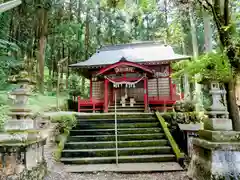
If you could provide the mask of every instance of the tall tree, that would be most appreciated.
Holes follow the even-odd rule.
[[[236,103],[235,83],[236,81],[236,72],[240,72],[240,60],[239,41],[235,41],[236,35],[236,30],[234,27],[234,25],[231,20],[231,8],[230,1],[228,0],[211,0],[213,1],[205,0],[198,0],[201,6],[211,13],[212,16],[216,25],[219,36],[219,39],[222,46],[227,55],[232,68],[232,73],[233,77],[229,82],[225,84],[227,95],[228,109],[230,113],[230,118],[232,119],[233,123],[234,130],[240,131],[240,121],[238,107]]]
[[[39,47],[38,61],[39,67],[39,81],[38,79],[39,85],[39,89],[41,93],[44,93],[44,75],[45,57],[46,38],[48,27],[48,12],[51,6],[50,2],[47,1],[43,2],[39,1],[37,5],[38,11],[38,29]]]

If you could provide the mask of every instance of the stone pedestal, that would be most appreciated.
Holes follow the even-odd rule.
[[[240,132],[235,132],[231,132],[226,134],[222,132],[218,132],[215,134],[208,131],[208,135],[212,133],[212,137],[207,135],[208,141],[201,136],[200,138],[193,138],[192,142],[193,144],[193,155],[188,170],[188,176],[193,179],[196,180],[236,180],[240,179]]]
[[[223,100],[226,105],[225,94],[225,90],[220,90],[218,83],[212,83],[212,87],[211,91],[213,99],[213,104],[210,110],[205,114],[209,114],[209,119],[205,120],[204,125],[204,130],[199,130],[199,138],[192,138],[193,150],[193,155],[188,170],[188,176],[195,180],[236,180],[240,179],[240,132],[232,131],[232,121],[228,117],[227,107],[223,105],[221,95],[224,96]]]

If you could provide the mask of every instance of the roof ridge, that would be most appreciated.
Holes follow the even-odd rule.
[[[166,46],[170,46],[168,45],[167,45],[161,42],[155,41],[143,41],[139,42],[129,43],[124,44],[108,45],[104,46],[97,51],[97,52],[106,51],[117,50],[129,48],[139,47],[154,46],[160,46],[158,45]]]

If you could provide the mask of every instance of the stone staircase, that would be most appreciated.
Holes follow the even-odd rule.
[[[129,116],[130,115],[118,115],[118,162],[120,163],[126,163],[130,165],[129,163],[150,163],[169,162],[176,163],[176,158],[168,141],[165,136],[165,135],[160,126],[159,122],[153,114],[146,114],[142,113]],[[91,165],[116,164],[116,150],[114,115],[93,115],[91,116],[78,116],[78,124],[75,128],[71,130],[70,134],[62,152],[61,162],[68,165]],[[181,170],[181,167],[177,166],[177,170]]]
[[[119,103],[117,103],[117,112],[144,112],[144,103],[142,102],[139,102],[135,103],[133,107],[130,107],[130,105],[128,102],[125,107],[121,107],[123,106]],[[109,112],[115,112],[115,104],[110,104],[109,108]]]

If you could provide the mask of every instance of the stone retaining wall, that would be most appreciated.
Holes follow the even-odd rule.
[[[36,166],[31,169],[27,169],[27,168],[23,170],[20,174],[16,174],[5,176],[0,177],[1,180],[43,180],[45,176],[47,173],[47,165],[46,161],[41,162],[43,163],[38,163],[37,166]]]

